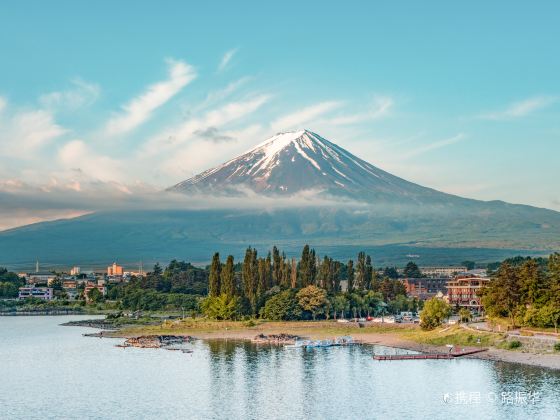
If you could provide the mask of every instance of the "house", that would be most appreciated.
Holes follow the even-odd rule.
[[[49,284],[53,282],[56,277],[56,275],[50,272],[42,271],[35,271],[37,272],[26,273],[25,277],[26,283],[31,284]]]
[[[104,296],[105,296],[107,292],[107,288],[103,285],[93,284],[90,283],[85,286],[84,291],[84,296],[87,302],[88,300],[89,302],[89,294],[91,290],[96,289]]]
[[[35,287],[34,285],[32,286],[19,287],[19,296],[18,296],[20,300],[28,298],[36,298],[46,300],[52,300],[54,297],[53,288],[45,287]]]
[[[409,297],[415,297],[421,300],[426,300],[436,296],[440,291],[443,295],[447,293],[447,286],[448,278],[406,278],[402,280]]]
[[[480,313],[483,309],[480,293],[481,289],[490,282],[490,279],[485,277],[469,276],[459,276],[447,282],[447,288],[448,292],[447,299],[449,304],[456,307],[465,308],[469,309],[472,312]]]
[[[430,277],[445,277],[449,278],[455,275],[463,273],[467,271],[467,268],[463,266],[432,266],[428,267],[419,267],[419,269],[423,275]]]
[[[123,276],[123,271],[124,273],[123,267],[116,264],[118,263],[114,262],[111,266],[107,267],[107,276],[112,277],[119,276]]]

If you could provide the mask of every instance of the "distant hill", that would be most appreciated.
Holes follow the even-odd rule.
[[[560,249],[560,213],[550,210],[495,201],[486,202],[458,197],[415,184],[390,174],[360,159],[333,143],[309,130],[278,134],[246,153],[170,188],[171,192],[207,196],[250,196],[255,209],[187,210],[111,212],[91,214],[73,219],[34,224],[0,233],[0,264],[24,264],[37,258],[56,264],[101,264],[115,260],[132,262],[141,260],[165,262],[177,258],[206,263],[215,250],[240,256],[246,246],[253,245],[265,249],[275,244],[295,255],[305,242],[338,258],[346,259],[354,256],[359,249],[368,249],[380,264],[407,261],[406,254],[420,254],[420,264],[456,263],[466,259],[490,261],[520,254],[540,254]],[[268,211],[259,209],[259,196],[266,197],[267,203],[287,199],[310,191],[328,203],[315,206],[280,208]]]

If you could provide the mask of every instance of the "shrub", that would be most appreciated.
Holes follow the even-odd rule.
[[[509,349],[516,349],[521,347],[522,345],[523,344],[519,341],[517,340],[513,340],[508,342],[507,347]]]
[[[556,351],[560,352],[560,342],[556,342],[558,343],[555,343],[553,347],[555,351]]]
[[[448,317],[451,313],[451,307],[445,302],[441,300],[436,298],[432,298],[426,302],[422,311],[420,315],[421,321],[421,325],[422,329],[427,330],[431,330],[439,326],[443,323],[444,319]]]

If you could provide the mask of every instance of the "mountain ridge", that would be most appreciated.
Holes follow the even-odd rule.
[[[215,251],[237,255],[249,245],[264,248],[276,245],[288,250],[299,249],[305,242],[343,258],[353,258],[349,251],[361,248],[380,247],[404,254],[402,246],[428,249],[445,248],[459,260],[487,255],[509,257],[514,250],[525,250],[527,254],[560,250],[560,213],[553,210],[508,203],[497,200],[483,201],[459,197],[415,184],[377,168],[309,130],[278,134],[241,155],[171,187],[167,191],[211,197],[217,195],[238,197],[251,189],[251,194],[241,200],[230,200],[237,206],[209,200],[206,209],[180,209],[158,210],[140,209],[93,213],[73,219],[41,223],[0,232],[0,265],[15,261],[32,261],[36,258],[72,264],[84,258],[91,260],[113,260],[123,256],[163,262],[173,258],[184,259],[203,258]],[[290,198],[306,191],[319,191],[319,197],[335,198],[304,205]],[[263,203],[279,203],[285,197],[292,204],[262,209]],[[402,255],[387,256],[386,261],[402,261]],[[439,261],[450,261],[439,254]],[[244,201],[248,206],[239,206]]]

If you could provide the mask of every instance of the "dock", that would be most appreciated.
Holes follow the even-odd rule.
[[[460,357],[474,354],[482,352],[487,351],[487,347],[483,349],[476,349],[463,351],[459,352],[441,353],[431,353],[411,354],[389,355],[373,355],[373,360],[415,360],[438,359],[452,359]]]

